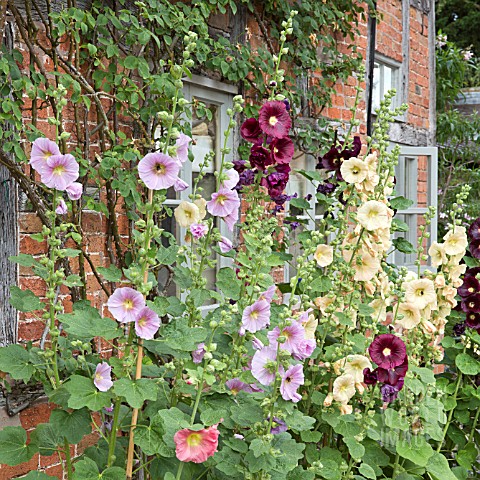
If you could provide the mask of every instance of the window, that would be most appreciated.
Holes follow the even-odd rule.
[[[391,107],[392,109],[400,106],[403,101],[403,94],[401,86],[401,63],[400,63],[376,53],[375,57],[373,79],[372,102],[372,108],[373,112],[380,107],[380,102],[388,91],[392,89],[396,89],[397,93],[393,99]]]

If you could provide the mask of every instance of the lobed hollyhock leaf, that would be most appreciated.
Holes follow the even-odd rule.
[[[473,443],[468,443],[463,449],[459,451],[456,457],[458,464],[468,469],[470,469],[475,462],[478,457],[478,451],[476,445]]]
[[[12,256],[8,257],[9,261],[17,263],[19,265],[26,267],[40,266],[41,265],[38,261],[34,259],[32,255],[30,255],[21,253],[17,256]]]
[[[37,445],[39,453],[44,456],[50,456],[56,453],[56,452],[61,444],[63,447],[64,439],[61,429],[55,428],[51,423],[43,423],[38,425],[30,435],[31,441]]]
[[[74,464],[75,470],[73,476],[73,480],[118,480],[125,477],[126,473],[124,469],[119,467],[112,467],[108,468],[100,473],[97,464],[90,458],[86,457],[79,461]]]
[[[437,452],[433,452],[428,461],[426,465],[426,469],[430,476],[435,480],[457,480],[457,478],[450,469],[448,461],[443,455]]]
[[[68,401],[68,407],[74,409],[79,409],[86,407],[93,411],[98,411],[105,407],[110,407],[112,395],[108,392],[101,392],[94,386],[93,379],[74,374],[65,385],[66,388],[71,395]]]
[[[64,436],[70,444],[78,444],[84,436],[90,434],[92,431],[90,412],[85,408],[78,410],[74,410],[70,412],[64,410],[56,409],[52,411],[49,422],[52,426]]]
[[[25,430],[21,427],[6,426],[0,432],[0,463],[6,464],[10,466],[14,466],[29,461],[34,454],[38,452],[38,447],[32,440],[27,446],[27,435]]]
[[[10,296],[9,301],[12,306],[18,310],[22,312],[29,312],[45,308],[45,304],[39,300],[37,296],[30,290],[23,290],[15,286],[10,286]]]
[[[146,400],[151,400],[153,401],[157,399],[158,386],[154,380],[145,378],[136,380],[132,380],[127,378],[122,378],[114,382],[114,386],[113,388],[116,395],[123,396],[129,405],[133,408],[141,408]]]
[[[415,202],[402,196],[398,196],[389,200],[390,205],[392,209],[397,210],[405,210],[411,207],[414,203]]]
[[[108,267],[97,267],[97,272],[103,276],[105,280],[112,282],[117,282],[121,281],[122,277],[122,271],[115,266],[115,265],[112,264]]]
[[[21,477],[25,480],[48,480],[55,479],[58,477],[54,477],[50,476],[43,472],[35,471],[30,471],[25,477]]]
[[[222,291],[226,298],[235,300],[239,299],[241,287],[240,286],[240,282],[236,275],[234,270],[230,268],[225,267],[225,268],[220,269],[217,275],[216,286]]]
[[[155,455],[157,454],[163,457],[173,457],[174,453],[173,449],[166,446],[163,440],[163,436],[165,433],[162,419],[157,414],[150,419],[150,423],[147,425],[140,425],[135,429],[134,443],[139,446],[146,455]]]
[[[24,382],[28,382],[32,376],[35,370],[34,366],[31,364],[29,352],[19,345],[12,344],[0,349],[0,371],[7,373],[15,380],[23,380]]]
[[[175,443],[173,438],[176,432],[185,428],[190,428],[190,420],[187,415],[177,408],[173,407],[168,409],[160,410],[157,414],[163,426],[164,433],[163,438],[164,441],[167,446],[172,449],[175,449]]]
[[[466,353],[462,353],[457,355],[455,359],[455,363],[458,368],[463,374],[468,375],[477,375],[480,371],[480,362],[472,357]]]
[[[410,440],[399,440],[396,445],[396,451],[401,457],[409,460],[421,467],[425,467],[434,453],[433,448],[426,442],[425,438],[418,436],[419,437],[414,437]]]

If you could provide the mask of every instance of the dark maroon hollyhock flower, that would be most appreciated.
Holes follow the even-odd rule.
[[[461,306],[462,310],[465,312],[471,312],[480,313],[480,293],[475,293],[477,294],[470,295],[469,297],[462,299]]]
[[[254,145],[251,149],[251,151],[249,159],[251,166],[256,168],[260,170],[265,170],[266,167],[274,163],[272,156],[270,151],[264,147],[260,145]]]
[[[355,136],[353,140],[352,148],[350,149],[345,149],[340,153],[340,157],[345,160],[358,156],[361,150],[361,141],[359,136]]]
[[[466,274],[467,275],[476,277],[476,276],[480,274],[480,267],[475,267],[467,269]]]
[[[369,348],[370,358],[381,368],[388,369],[392,369],[402,364],[406,357],[406,347],[403,341],[398,337],[392,334],[382,334],[375,337]]]
[[[246,163],[248,163],[244,160],[234,160],[233,163],[233,167],[239,174],[243,172],[246,168]]]
[[[467,312],[466,316],[465,323],[468,327],[476,330],[480,330],[480,315],[479,313],[471,312]]]
[[[276,164],[274,168],[276,172],[282,173],[284,174],[288,174],[291,172],[291,168],[289,164]]]
[[[255,179],[255,173],[251,170],[244,170],[244,171],[240,173],[238,182],[234,189],[238,191],[241,191],[244,186],[247,186],[253,184]]]
[[[271,142],[270,147],[274,159],[277,163],[282,164],[288,164],[292,160],[294,153],[294,145],[291,139],[287,137],[279,139],[275,139]]]
[[[406,356],[404,362],[400,365],[392,369],[377,368],[377,378],[379,382],[393,386],[397,386],[400,380],[404,378],[408,370],[408,359]]]
[[[262,133],[258,120],[254,118],[248,118],[242,125],[240,131],[242,137],[247,141],[251,143],[256,143],[258,139]]]
[[[282,433],[287,431],[288,429],[287,424],[282,420],[277,417],[273,417],[273,422],[272,426],[271,431],[270,433],[274,435]],[[270,417],[268,417],[267,420],[270,420]]]
[[[282,138],[287,137],[291,126],[291,119],[289,114],[286,109],[286,105],[280,101],[269,101],[262,106],[259,112],[259,123],[263,132],[275,138]]]
[[[461,296],[459,297],[465,298],[473,294],[480,292],[480,282],[474,276],[466,275],[463,280],[463,284],[458,288],[457,293]]]
[[[469,237],[473,240],[480,240],[480,218],[477,218],[470,226],[468,232]]]
[[[352,148],[340,151],[339,147],[332,146],[330,150],[322,157],[319,159],[319,163],[317,164],[317,168],[322,168],[328,171],[336,171],[339,175],[342,159],[345,160],[355,157],[360,153],[361,149],[361,141],[359,136],[355,136],[353,140]],[[336,138],[334,144],[334,146],[336,142]]]
[[[368,368],[365,368],[363,371],[364,379],[364,383],[368,385],[376,385],[377,381],[378,381],[377,376],[377,369],[376,369],[372,371]]]
[[[453,334],[456,336],[460,336],[464,334],[466,329],[466,323],[462,322],[463,323],[457,323],[453,328]],[[477,314],[473,314],[471,315],[475,315]]]
[[[318,185],[317,190],[318,193],[321,193],[325,195],[328,195],[334,192],[337,186],[337,185],[334,184],[327,181],[324,182]]]
[[[266,177],[262,179],[262,186],[267,187],[269,195],[273,198],[281,195],[285,189],[289,179],[289,175],[284,173],[277,172],[273,172]]]
[[[474,258],[480,259],[480,240],[474,240],[470,242],[469,246],[469,250],[471,254]]]

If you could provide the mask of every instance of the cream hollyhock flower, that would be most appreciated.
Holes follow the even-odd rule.
[[[336,299],[329,297],[326,296],[322,297],[317,297],[314,301],[315,306],[320,309],[323,314],[324,314],[325,316],[327,307],[331,305],[334,301]]]
[[[370,200],[360,207],[357,212],[357,221],[365,228],[370,231],[378,229],[389,228],[391,224],[391,218],[392,216],[388,208],[384,203],[374,200]]]
[[[353,412],[353,406],[351,405],[345,404],[341,404],[339,407],[339,408],[341,415],[345,415],[350,414]]]
[[[446,256],[445,249],[445,245],[437,242],[433,242],[428,251],[431,258],[431,262],[433,266],[437,267],[447,262],[447,258]]]
[[[346,182],[350,184],[357,184],[362,182],[366,179],[368,172],[368,168],[365,162],[355,157],[354,157],[343,162],[340,168],[341,175]]]
[[[444,275],[441,273],[440,273],[435,277],[434,282],[434,284],[436,288],[441,288],[445,287],[446,283],[446,281]]]
[[[198,198],[200,199],[196,199],[193,203],[198,207],[200,214],[200,220],[203,220],[205,217],[207,212],[206,208],[207,202],[204,198]]]
[[[342,404],[347,404],[350,399],[355,395],[355,384],[354,377],[349,374],[345,374],[336,378],[333,384],[333,396],[334,400]]]
[[[201,221],[201,214],[198,206],[192,203],[186,201],[182,201],[174,211],[174,215],[177,222],[181,227],[186,228],[193,224]]]
[[[405,294],[406,302],[411,304],[415,306],[420,310],[424,309],[428,305],[432,303],[436,303],[436,294],[433,282],[428,279],[419,279],[405,283]]]
[[[305,332],[305,338],[308,339],[315,339],[315,333],[318,326],[318,321],[313,314],[309,314],[306,322],[302,324],[304,328]]]
[[[372,315],[372,319],[378,322],[383,323],[387,318],[386,302],[382,299],[378,298],[370,302],[369,306],[373,308],[374,309],[374,313]]]
[[[331,406],[334,399],[333,396],[332,392],[328,393],[325,399],[323,404],[325,407],[329,407]]]
[[[315,254],[314,252],[314,257],[317,263],[321,267],[325,267],[329,265],[333,262],[333,247],[329,245],[323,244],[319,244],[316,249]]]
[[[458,255],[465,252],[468,244],[468,241],[465,227],[455,226],[454,230],[450,230],[444,237],[444,245],[445,253],[449,255]]]
[[[404,329],[409,330],[415,327],[420,323],[421,319],[421,315],[420,311],[414,304],[410,303],[401,303],[398,307],[397,314],[401,315],[404,317],[396,320],[396,324],[401,325]]]
[[[372,365],[369,359],[362,355],[348,355],[348,356],[335,362],[334,367],[335,373],[339,374],[343,370],[343,375],[350,375],[354,378],[354,383],[360,383],[364,381],[363,369],[367,368],[372,369]]]
[[[465,273],[467,267],[465,263],[461,265],[455,265],[449,268],[448,276],[449,280],[453,282],[457,281],[460,277],[462,275]]]
[[[437,330],[434,324],[428,320],[422,319],[420,325],[423,331],[427,334],[432,334],[436,332]]]
[[[354,258],[352,262],[352,267],[355,269],[354,280],[359,281],[367,281],[371,280],[380,269],[381,266],[380,259],[371,255],[365,250],[360,250],[356,252],[356,253]]]
[[[364,161],[367,166],[369,173],[374,174],[378,173],[377,172],[378,165],[377,152],[373,152],[365,157]]]
[[[456,288],[455,288],[451,286],[445,286],[447,287],[443,288],[441,293],[444,298],[453,309],[457,304],[457,302],[455,299],[457,292]]]

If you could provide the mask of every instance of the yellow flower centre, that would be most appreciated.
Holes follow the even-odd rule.
[[[133,309],[134,305],[132,300],[128,299],[124,301],[124,307],[126,310],[130,310]]]
[[[101,374],[100,373],[96,373],[95,375],[95,379],[98,381],[102,380],[103,378]]]
[[[225,202],[227,198],[225,195],[219,195],[218,197],[217,195],[217,200],[216,200],[220,205],[224,205]]]
[[[259,316],[259,315],[258,311],[252,311],[250,315],[253,320],[257,320]]]
[[[53,174],[57,175],[61,175],[65,170],[64,166],[62,165],[58,165],[60,166],[56,166],[53,170]]]
[[[391,349],[387,348],[385,348],[382,353],[383,353],[384,356],[390,356],[391,354]]]
[[[275,147],[274,146],[274,150],[273,148],[275,154],[278,153],[279,150]]]
[[[51,154],[53,153],[48,152],[44,152],[44,159],[46,160],[53,155]]]
[[[368,218],[373,218],[377,217],[379,212],[377,210],[373,209],[371,209],[368,214]]]
[[[274,116],[271,116],[269,119],[269,124],[273,127],[278,123],[278,119]]]
[[[355,176],[356,175],[360,173],[360,170],[357,168],[355,166],[352,170],[352,172]]]
[[[420,296],[420,297],[424,295],[425,293],[424,289],[417,289],[415,292],[416,296]]]
[[[202,441],[202,435],[198,433],[194,432],[196,433],[191,433],[187,438],[186,440],[187,444],[191,447],[195,447],[200,445]]]
[[[147,323],[147,319],[145,317],[141,317],[143,318],[140,318],[137,322],[140,327],[146,326],[144,325]]]
[[[165,173],[166,169],[166,167],[164,164],[156,163],[154,167],[154,173],[158,174],[156,175],[161,175]]]
[[[475,292],[474,291],[474,289],[475,288],[472,287],[468,288],[468,291],[471,293]]]
[[[472,320],[475,320],[475,316],[476,315],[472,314],[468,317]]]

